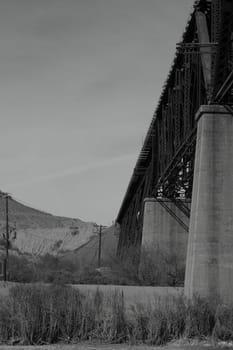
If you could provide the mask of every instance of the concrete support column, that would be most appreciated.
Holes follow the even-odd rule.
[[[160,202],[163,202],[168,208],[171,211],[179,218],[180,218],[185,225],[189,226],[189,220],[185,214],[178,209],[174,203],[167,199],[162,199],[158,200],[154,198],[146,198],[144,201],[144,216],[143,221],[142,242],[142,246],[146,249],[151,249],[156,252],[156,249],[166,256],[173,254],[175,254],[180,257],[180,259],[185,261],[186,257],[187,246],[188,238],[188,233],[180,224],[163,206]],[[185,203],[190,207],[190,202]]]
[[[203,297],[219,296],[224,302],[233,302],[233,255],[233,117],[223,106],[213,105],[211,106],[202,106],[196,116],[198,123],[196,151],[194,174],[194,179],[189,232],[185,282],[185,294],[188,298],[192,298],[194,294],[198,294]]]

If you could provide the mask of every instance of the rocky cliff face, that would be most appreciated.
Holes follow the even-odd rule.
[[[13,199],[9,199],[9,215],[10,235],[10,241],[13,250],[34,255],[43,255],[47,253],[55,255],[62,252],[73,251],[85,244],[97,233],[93,222],[84,222],[79,219],[76,219],[56,216],[28,207]],[[5,199],[0,196],[0,233],[1,239],[5,232]],[[14,234],[14,226],[16,226],[16,238]]]

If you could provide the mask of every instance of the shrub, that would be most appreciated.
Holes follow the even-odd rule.
[[[78,263],[67,257],[58,257],[48,254],[32,259],[25,255],[18,256],[11,254],[9,258],[8,270],[11,281],[27,283],[35,282],[39,282],[61,284],[107,284],[159,286],[173,286],[182,285],[184,281],[184,275],[185,265],[183,260],[175,254],[169,254],[155,247],[143,247],[141,250],[137,247],[132,247],[127,249],[123,257],[109,256],[108,263],[106,266],[110,266],[112,273],[106,276],[99,272],[94,264],[88,265]]]
[[[233,340],[233,309],[232,307],[228,307],[225,305],[218,305],[216,312],[215,319],[215,324],[213,333],[213,337],[220,340],[224,341],[228,341]]]
[[[179,286],[184,284],[185,268],[185,263],[184,258],[178,256],[177,253],[169,253],[156,247],[152,245],[153,246],[142,247],[140,255],[139,278],[141,285],[160,286]]]
[[[79,327],[81,322],[81,307],[83,298],[79,292],[70,287],[64,287],[56,286],[48,287],[37,285],[22,285],[11,288],[8,303],[10,306],[11,327],[8,337],[15,338],[20,338],[23,343],[27,344],[42,343],[47,342],[52,343],[58,341],[59,338],[66,339],[74,338],[76,335],[76,331]]]
[[[136,341],[144,342],[155,345],[162,345],[173,339],[177,339],[183,334],[185,326],[185,316],[186,308],[183,297],[175,298],[171,298],[159,299],[152,304],[148,304],[146,308],[142,303],[137,303],[135,306],[131,307],[132,317],[134,325],[134,332],[131,337]]]
[[[11,329],[12,321],[11,316],[12,318],[12,313],[10,309],[10,305],[7,301],[9,300],[5,300],[8,298],[5,298],[0,300],[0,342],[3,343],[7,341],[7,340],[11,338]]]
[[[12,281],[26,283],[33,282],[37,279],[35,278],[36,274],[34,273],[33,264],[24,256],[16,256],[12,254],[9,256],[8,267],[9,279]],[[38,278],[38,274],[37,273],[37,278]]]
[[[153,286],[180,286],[184,284],[185,268],[185,258],[177,255],[177,253],[168,253],[155,246],[145,246],[140,249],[136,247],[127,248],[126,252],[122,252],[122,256],[110,257],[111,265],[113,276],[113,281],[115,284],[119,284]]]
[[[193,337],[200,337],[198,338],[206,337],[211,335],[213,331],[215,323],[215,304],[213,300],[210,303],[208,300],[200,298],[199,296],[194,296],[193,301],[187,303],[186,311],[185,328],[185,335],[190,338]]]
[[[111,308],[110,329],[110,337],[112,341],[118,342],[122,342],[126,340],[127,334],[127,324],[126,320],[125,311],[124,297],[123,292],[120,292],[116,290],[113,295],[111,299]]]

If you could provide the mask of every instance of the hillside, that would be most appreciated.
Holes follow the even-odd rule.
[[[80,266],[88,266],[97,267],[98,261],[99,240],[99,236],[93,236],[88,242],[76,250],[69,253],[69,259],[76,263]],[[108,266],[109,262],[115,259],[118,241],[119,235],[118,229],[114,225],[104,230],[102,234],[101,255],[101,266]],[[67,254],[63,254],[63,258],[67,259],[68,258]]]
[[[96,235],[96,230],[93,222],[85,222],[79,219],[62,217],[54,215],[31,208],[13,199],[9,199],[9,223],[11,228],[16,227],[16,238],[14,238],[14,234],[12,231],[10,240],[13,249],[22,253],[27,253],[35,256],[39,255],[43,255],[47,253],[55,255],[62,252],[73,251],[77,249],[88,242],[92,237]],[[0,229],[1,237],[5,232],[5,199],[0,196]]]

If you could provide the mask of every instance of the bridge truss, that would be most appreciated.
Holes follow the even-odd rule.
[[[189,209],[185,205],[183,199],[191,200],[194,167],[195,149],[197,127],[195,115],[201,105],[212,104],[223,104],[231,111],[233,111],[233,0],[200,0],[195,2],[192,14],[189,19],[181,42],[177,44],[177,49],[173,63],[163,88],[161,96],[154,114],[125,195],[116,221],[121,225],[121,232],[118,247],[118,253],[121,254],[124,248],[141,245],[143,218],[143,200],[147,197],[168,198],[189,217]]]

